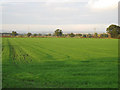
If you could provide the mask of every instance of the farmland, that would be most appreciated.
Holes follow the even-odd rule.
[[[3,79],[3,83],[2,81],[3,88],[18,88],[16,87],[23,88],[75,88],[117,88],[118,86],[117,81],[118,83],[118,40],[116,39],[98,39],[72,38],[3,38],[2,41],[2,59]]]

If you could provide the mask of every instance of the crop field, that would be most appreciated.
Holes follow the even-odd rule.
[[[2,78],[3,80],[2,84],[3,88],[117,88],[118,86],[118,40],[116,39],[94,39],[72,38],[3,38],[2,41],[2,69],[3,74]]]

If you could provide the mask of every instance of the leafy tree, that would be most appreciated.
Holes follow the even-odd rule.
[[[87,37],[90,38],[92,37],[92,34],[88,34]]]
[[[63,33],[62,30],[60,30],[59,34],[61,37]]]
[[[37,34],[33,34],[33,36],[37,36]]]
[[[70,36],[67,34],[63,34],[64,37]]]
[[[104,33],[103,36],[103,37],[107,38],[108,36],[109,35]]]
[[[81,34],[77,34],[75,35],[81,37],[83,35]]]
[[[102,38],[108,38],[108,34],[104,33],[103,34],[99,34],[99,37]]]
[[[27,35],[29,38],[32,34],[28,32]]]
[[[12,36],[17,36],[18,35],[16,31],[12,31]]]
[[[120,26],[114,25],[113,24],[111,25],[106,29],[107,33],[109,33],[110,34],[112,38],[117,38],[120,33]]]
[[[84,37],[86,38],[87,37],[84,33],[83,36]]]
[[[120,39],[120,33],[117,38]]]
[[[71,37],[75,37],[75,34],[74,33],[70,33],[69,36]]]
[[[50,32],[48,35],[49,36],[51,36]]]
[[[99,36],[97,37],[104,38],[104,34],[99,34],[101,35],[97,35]]]
[[[98,33],[94,33],[94,37],[98,37]]]
[[[45,34],[45,36],[48,36],[48,34]]]
[[[38,36],[42,36],[43,35],[39,33]]]
[[[62,30],[59,29],[55,30],[55,34],[54,32],[55,36],[62,36],[63,33]]]

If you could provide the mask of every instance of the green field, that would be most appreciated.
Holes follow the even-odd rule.
[[[117,88],[118,86],[118,40],[116,39],[92,39],[72,38],[3,38],[2,41],[2,55],[3,83],[3,88]]]

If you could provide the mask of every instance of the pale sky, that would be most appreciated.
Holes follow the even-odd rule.
[[[118,24],[118,1],[120,0],[25,0],[5,0],[0,2],[2,2],[2,6],[0,3],[0,13],[2,16],[2,22],[1,24],[0,22],[0,27],[2,23],[2,30],[4,32],[10,32],[14,30],[20,33],[25,33],[29,32],[36,33],[53,33],[57,28],[62,29],[64,33],[71,33],[69,32],[78,33],[94,33],[96,27],[96,32],[100,33],[105,32],[107,27],[111,24]],[[1,9],[2,7],[2,11]]]

